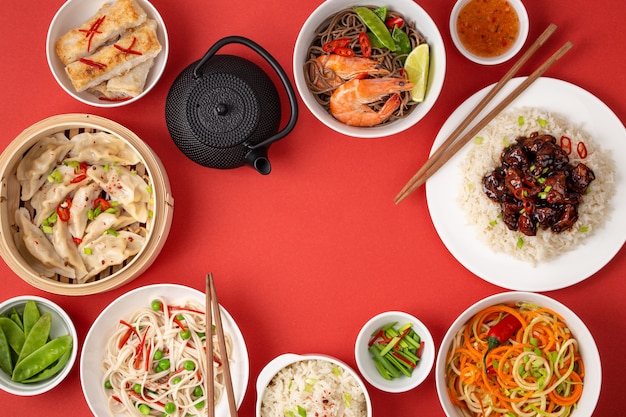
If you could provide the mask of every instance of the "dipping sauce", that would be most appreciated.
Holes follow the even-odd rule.
[[[470,0],[460,11],[457,19],[456,26],[459,39],[468,51],[475,55],[486,58],[496,57],[506,52],[512,47],[520,33],[520,22],[516,10],[507,0]]]

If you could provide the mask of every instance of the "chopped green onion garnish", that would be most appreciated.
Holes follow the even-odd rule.
[[[523,247],[524,243],[524,242],[522,237],[519,237],[517,243],[517,248],[520,249]]]
[[[83,250],[86,255],[91,255],[92,253],[92,252],[91,248],[87,247],[85,247],[84,250]]]
[[[518,125],[521,126],[524,124],[524,118],[523,116],[519,116],[518,119]]]
[[[547,120],[539,118],[537,121],[538,124],[543,128],[545,128],[547,124]]]

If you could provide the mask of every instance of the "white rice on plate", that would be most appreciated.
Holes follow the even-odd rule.
[[[470,149],[459,166],[462,179],[458,202],[465,212],[468,224],[474,226],[478,237],[496,252],[508,254],[517,259],[532,263],[549,261],[578,246],[589,236],[602,227],[611,214],[610,200],[614,192],[614,163],[609,154],[602,151],[598,143],[603,138],[594,138],[587,132],[558,113],[543,111],[536,108],[523,107],[506,111],[499,115],[482,130],[470,144]],[[520,136],[527,136],[535,132],[542,134],[550,134],[559,140],[563,135],[570,138],[573,152],[569,155],[570,163],[575,164],[581,162],[587,165],[595,173],[595,178],[578,209],[579,218],[572,229],[557,234],[549,230],[537,229],[537,236],[526,236],[519,232],[509,230],[501,219],[500,205],[489,199],[483,190],[483,177],[501,164],[500,156],[504,148],[515,141]],[[576,151],[578,143],[583,141],[589,154],[584,159],[580,158]]]
[[[261,408],[261,417],[298,417],[303,415],[310,416],[345,417],[367,417],[367,412],[365,395],[361,387],[351,373],[342,367],[328,361],[312,359],[295,362],[281,369],[270,382],[264,392]]]

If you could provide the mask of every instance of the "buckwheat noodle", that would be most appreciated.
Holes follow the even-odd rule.
[[[117,329],[107,343],[104,365],[105,373],[102,384],[109,400],[109,409],[113,414],[122,413],[129,416],[162,415],[169,409],[165,415],[174,417],[192,415],[207,415],[207,405],[203,376],[206,372],[206,356],[204,352],[207,333],[205,319],[204,306],[193,300],[187,300],[182,304],[168,305],[164,298],[157,297],[153,302],[161,303],[162,308],[156,311],[148,306],[137,310],[132,316],[121,320]],[[215,405],[219,402],[224,392],[222,358],[216,348],[212,365],[214,367]],[[225,333],[226,349],[229,356],[232,349],[232,340],[229,334]],[[189,338],[180,336],[183,331],[189,331]],[[216,335],[212,332],[215,346],[217,347]],[[169,362],[169,366],[161,366]]]
[[[541,416],[566,417],[574,410],[583,390],[584,368],[577,341],[561,317],[554,311],[531,304],[519,303],[515,305],[498,305],[487,308],[475,315],[455,336],[446,361],[446,384],[450,400],[461,409],[464,416],[476,416],[507,417],[512,415],[527,417]],[[504,315],[513,315],[522,323],[522,327],[506,342],[490,351],[483,362],[487,350],[487,333]],[[485,371],[483,363],[488,367]]]
[[[353,40],[349,47],[355,51],[355,56],[361,56],[358,38],[359,34],[367,29],[358,16],[352,9],[348,8],[341,11],[332,16],[317,29],[315,36],[307,54],[308,58],[304,65],[304,73],[307,86],[317,100],[326,110],[330,112],[330,97],[333,91],[339,85],[330,83],[336,78],[332,70],[323,68],[316,58],[326,54],[321,46],[332,40],[347,37]],[[391,72],[387,77],[404,77],[402,56],[406,58],[407,54],[401,55],[386,49],[372,47],[371,59],[379,61],[384,69]],[[402,104],[396,112],[383,123],[388,123],[403,117],[411,111],[418,103],[411,100],[410,92],[401,92]],[[403,29],[408,35],[413,49],[426,41],[417,30],[414,23],[405,19],[405,25]],[[370,107],[378,112],[388,97],[384,99],[376,103],[371,103]],[[387,11],[387,17],[405,17],[401,14],[393,11]],[[317,83],[321,83],[325,87],[319,87]]]

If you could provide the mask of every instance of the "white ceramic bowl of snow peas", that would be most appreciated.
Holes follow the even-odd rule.
[[[13,298],[0,303],[0,364],[0,389],[12,394],[22,396],[33,396],[49,391],[61,383],[70,372],[75,362],[78,346],[76,329],[71,319],[63,309],[53,302],[41,297],[27,295]],[[6,364],[8,360],[12,361],[10,365]]]
[[[387,311],[379,314],[370,319],[361,329],[357,337],[355,345],[355,357],[358,368],[363,377],[373,386],[383,391],[394,393],[405,392],[415,388],[423,382],[430,373],[434,364],[436,353],[433,339],[429,330],[419,319],[408,313],[400,311]]]

